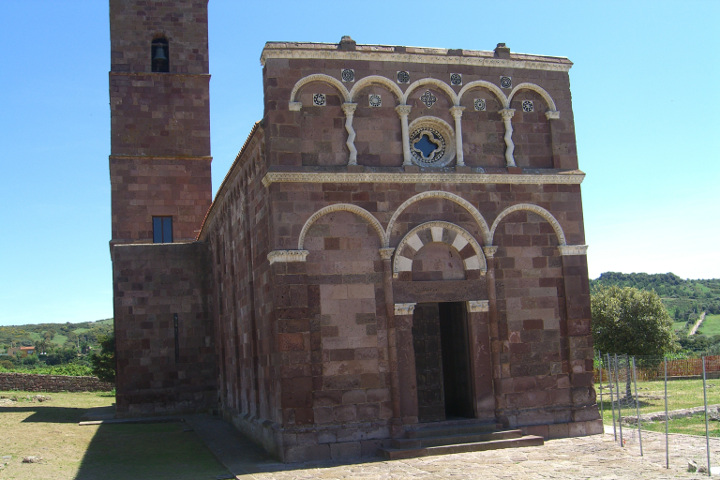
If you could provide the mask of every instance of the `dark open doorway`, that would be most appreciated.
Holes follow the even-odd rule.
[[[471,373],[469,368],[467,314],[464,302],[416,304],[413,319],[413,341],[415,353],[418,399],[419,422],[439,421],[461,417],[470,418],[474,417],[472,395]]]

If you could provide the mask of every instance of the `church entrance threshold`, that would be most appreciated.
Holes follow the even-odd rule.
[[[467,314],[464,302],[433,303],[417,304],[413,316],[413,341],[417,382],[419,422],[433,422],[456,418],[474,418],[472,395],[471,371],[469,365]]]

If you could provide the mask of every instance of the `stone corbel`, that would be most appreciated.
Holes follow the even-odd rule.
[[[545,115],[547,120],[556,120],[560,118],[560,112],[558,111],[549,111],[551,110],[547,111],[546,110]]]
[[[267,257],[271,266],[273,263],[280,262],[284,263],[291,262],[305,262],[309,253],[309,250],[275,250],[268,253]]]
[[[505,130],[504,140],[506,145],[505,157],[507,166],[510,167],[515,167],[516,165],[513,154],[514,150],[514,144],[512,138],[512,134],[513,130],[511,120],[515,113],[515,109],[504,109],[499,111],[503,119]]]
[[[489,300],[477,300],[475,301],[467,301],[467,310],[469,313],[484,312],[489,312]]]
[[[588,245],[559,245],[558,248],[561,256],[578,255],[586,255],[587,253]]]
[[[349,150],[349,158],[348,165],[357,165],[357,150],[354,143],[356,136],[353,125],[353,119],[357,104],[355,103],[344,103],[341,105],[346,117],[345,124],[345,128],[348,134],[346,144]]]
[[[380,256],[382,260],[387,260],[391,259],[393,254],[395,250],[395,248],[391,247],[387,248],[380,248],[379,250]]]
[[[455,129],[456,151],[456,166],[465,166],[464,159],[463,149],[462,132],[462,124],[461,120],[462,114],[466,107],[460,106],[454,106],[450,108],[450,112],[453,117],[455,121]]]
[[[403,166],[408,166],[412,165],[409,141],[409,132],[408,117],[412,107],[409,105],[402,104],[395,107],[395,109],[400,118],[401,122],[402,143],[403,151]]]
[[[289,110],[292,111],[300,111],[302,107],[302,102],[298,102],[294,101],[293,102],[289,102]]]
[[[395,315],[413,315],[416,303],[403,303],[401,304],[394,304],[394,311]]]
[[[486,258],[493,258],[497,251],[498,247],[499,246],[484,246],[482,248]]]

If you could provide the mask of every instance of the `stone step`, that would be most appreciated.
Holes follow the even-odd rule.
[[[414,448],[429,447],[452,444],[475,443],[506,439],[519,438],[523,436],[521,430],[511,430],[488,432],[478,432],[474,430],[470,433],[465,433],[454,431],[433,436],[427,436],[412,438],[401,438],[392,440],[392,447],[401,449]]]
[[[405,437],[410,438],[432,437],[468,433],[466,434],[485,433],[490,433],[498,430],[502,427],[494,422],[463,419],[459,420],[428,423],[406,428]]]
[[[435,455],[440,455],[478,451],[483,451],[507,448],[513,448],[529,446],[540,446],[544,444],[543,437],[531,435],[528,435],[517,438],[513,438],[480,442],[463,443],[414,448],[384,448],[380,451],[387,459],[392,460]]]

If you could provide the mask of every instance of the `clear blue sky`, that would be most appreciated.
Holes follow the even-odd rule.
[[[337,42],[345,34],[362,43],[491,50],[501,41],[517,52],[569,57],[576,64],[570,71],[580,164],[587,176],[582,186],[590,275],[593,279],[605,271],[662,273],[673,272],[684,278],[720,278],[720,219],[717,196],[720,189],[720,67],[719,0],[588,1],[346,2],[213,0],[209,1],[213,186],[217,188],[254,122],[262,117],[262,100],[260,54],[265,41]],[[112,317],[111,263],[109,254],[110,220],[108,71],[110,63],[108,7],[104,0],[2,0],[0,39],[0,162],[0,324],[88,321]]]

